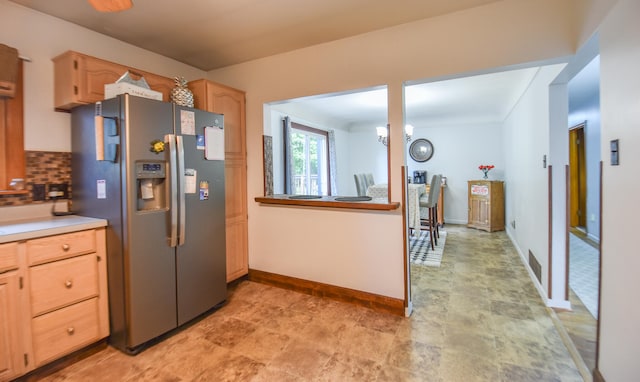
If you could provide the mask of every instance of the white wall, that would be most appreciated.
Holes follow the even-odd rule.
[[[447,178],[447,187],[443,189],[444,193],[444,213],[445,223],[456,224],[468,224],[468,180],[481,179],[483,174],[478,168],[480,164],[497,166],[489,174],[489,180],[504,180],[505,172],[504,148],[501,124],[437,125],[426,127],[419,121],[410,120],[414,127],[414,139],[423,138],[429,139],[434,147],[434,153],[431,159],[426,162],[416,162],[409,157],[407,148],[407,158],[408,174],[412,176],[414,170],[427,170],[428,181],[435,174],[441,174]]]
[[[378,141],[375,126],[386,126],[386,121],[379,123],[372,123],[351,125],[349,129],[350,133],[349,136],[348,147],[350,159],[347,171],[348,182],[347,195],[357,195],[353,174],[360,173],[369,173],[373,174],[375,183],[388,183],[387,154],[387,147]]]
[[[640,171],[640,141],[640,77],[637,72],[640,65],[640,24],[637,19],[640,14],[640,3],[636,0],[620,0],[600,29],[601,95],[601,148],[603,163],[602,223],[603,229],[601,240],[602,250],[602,278],[600,328],[600,357],[599,368],[606,381],[637,381],[640,375],[640,363],[637,358],[640,353],[640,310],[637,293],[640,289],[640,257],[636,237],[638,233],[637,218],[640,214],[640,207],[636,195],[639,186],[638,175]],[[610,166],[609,145],[612,139],[620,139],[620,166]]]
[[[263,104],[274,101],[383,85],[388,85],[389,121],[391,127],[391,161],[392,201],[401,201],[401,167],[405,162],[402,86],[403,82],[474,72],[524,63],[556,59],[574,54],[576,37],[571,27],[581,13],[572,8],[576,3],[551,0],[501,1],[456,13],[424,20],[233,66],[210,72],[209,78],[247,91],[247,124],[248,192],[250,199],[263,194],[262,163]],[[266,206],[249,203],[249,264],[251,268],[344,286],[403,299],[404,293],[402,214],[399,210],[387,213],[353,212]],[[343,252],[343,239],[358,236],[363,229],[373,232],[358,242],[358,253],[367,253],[371,261],[367,263],[366,277],[361,278],[362,267],[361,256]],[[316,271],[327,267],[358,276],[337,279],[331,274]],[[287,244],[292,238],[302,243],[314,243],[313,253],[306,253],[297,246]],[[288,229],[281,229],[276,222],[287,222]],[[536,209],[537,205],[525,204],[529,209]],[[302,263],[294,260],[300,257],[306,260]],[[340,220],[342,214],[350,218]]]
[[[521,255],[527,260],[529,250],[534,254],[542,268],[542,282],[540,286],[548,293],[548,218],[548,170],[543,167],[543,156],[549,154],[549,86],[565,65],[553,65],[540,68],[529,87],[514,108],[504,123],[504,147],[506,166],[505,189],[506,193],[505,218],[508,232]],[[515,220],[515,228],[511,225]]]
[[[263,206],[250,201],[263,193],[262,158],[263,104],[279,100],[384,85],[388,85],[389,121],[391,128],[392,200],[401,201],[400,169],[404,162],[402,83],[406,81],[472,73],[485,70],[536,61],[553,60],[573,54],[576,46],[597,22],[608,1],[575,2],[550,0],[497,1],[465,11],[424,20],[242,64],[207,73],[209,78],[247,91],[247,128],[249,219],[249,265],[253,268],[400,298],[404,296],[402,216],[400,210],[385,213]],[[53,112],[53,67],[51,58],[69,49],[168,76],[182,75],[191,80],[205,75],[199,70],[71,24],[30,10],[5,0],[0,0],[0,34],[3,43],[16,47],[22,55],[31,57],[34,61],[26,65],[25,146],[28,150],[68,151],[70,147],[68,114]],[[583,17],[587,24],[579,24]]]
[[[25,63],[25,98],[24,125],[26,150],[55,151],[70,151],[71,140],[70,135],[70,113],[54,112],[53,98],[54,90],[53,65],[52,58],[69,50],[73,50],[93,56],[169,77],[181,75],[190,80],[206,77],[205,72],[170,59],[133,46],[103,35],[15,4],[6,0],[0,0],[0,41],[5,44],[17,48],[20,54],[33,60],[29,63]]]

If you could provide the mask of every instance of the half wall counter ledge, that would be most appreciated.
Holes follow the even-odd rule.
[[[389,202],[385,199],[378,199],[367,197],[341,196],[296,195],[280,194],[278,195],[256,197],[255,201],[262,204],[270,204],[292,206],[335,208],[357,209],[368,210],[389,211],[398,209],[400,206],[400,202]]]

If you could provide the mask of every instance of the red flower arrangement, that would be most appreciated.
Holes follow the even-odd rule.
[[[483,171],[484,175],[484,177],[482,178],[487,179],[488,177],[488,172],[496,166],[493,165],[481,165],[477,168],[479,168],[479,170]]]

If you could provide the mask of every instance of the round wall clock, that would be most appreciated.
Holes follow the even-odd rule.
[[[416,140],[410,145],[409,152],[411,158],[417,162],[425,162],[429,160],[433,156],[434,150],[432,143],[426,139],[421,138]]]

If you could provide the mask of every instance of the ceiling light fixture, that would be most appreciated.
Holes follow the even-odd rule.
[[[406,125],[405,126],[405,137],[407,142],[411,141],[413,134],[414,128],[412,125],[408,124]]]
[[[129,9],[133,6],[132,0],[87,0],[97,11],[104,12],[117,12]]]
[[[383,126],[377,126],[376,129],[378,140],[379,142],[383,143],[386,147],[388,143],[387,139],[388,135],[388,128]]]
[[[388,127],[378,126],[380,127],[376,127],[376,131],[378,139],[378,141],[382,143],[386,146],[388,143]],[[405,138],[407,142],[411,141],[413,134],[414,128],[412,125],[408,124],[406,125],[405,126]]]

